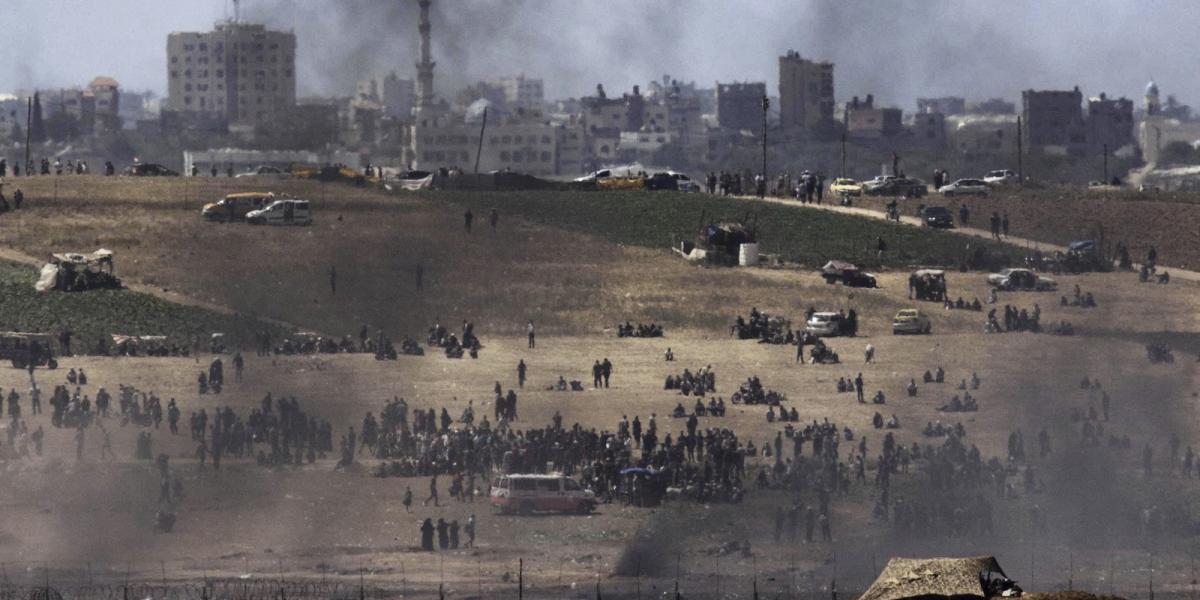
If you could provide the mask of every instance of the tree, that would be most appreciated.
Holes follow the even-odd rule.
[[[30,137],[33,142],[44,142],[47,138],[40,99],[40,94],[35,92],[33,103],[33,107],[32,120],[30,128]]]

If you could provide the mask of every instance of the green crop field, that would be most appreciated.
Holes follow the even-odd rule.
[[[205,341],[215,332],[223,332],[230,347],[253,347],[255,332],[268,331],[275,340],[287,333],[283,328],[260,320],[242,316],[222,314],[208,309],[177,304],[147,294],[125,290],[96,290],[79,293],[50,292],[41,294],[35,290],[36,270],[30,267],[0,260],[0,330],[54,333],[69,329],[80,343],[74,350],[91,350],[101,338],[112,334],[135,335],[166,335],[169,343],[190,346],[195,341]]]
[[[459,192],[425,192],[431,200],[445,200],[471,208],[479,227],[486,227],[487,215],[496,207],[502,216],[517,216],[541,224],[598,236],[619,244],[662,248],[671,245],[673,240],[693,240],[702,223],[749,220],[758,224],[761,252],[778,254],[785,260],[816,267],[831,259],[847,260],[868,268],[905,268],[915,265],[958,265],[980,244],[991,254],[1003,255],[1013,262],[1025,253],[1019,248],[937,230],[930,230],[819,210],[758,201],[694,194],[659,192],[579,192],[528,191],[487,193]],[[881,259],[876,257],[877,238],[883,237],[888,249]]]

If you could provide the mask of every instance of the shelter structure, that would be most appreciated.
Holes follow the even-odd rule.
[[[1004,592],[1015,588],[1007,578],[993,556],[961,558],[930,558],[926,559],[894,558],[889,561],[872,585],[860,596],[858,600],[964,599],[983,599],[999,596],[1020,595]]]

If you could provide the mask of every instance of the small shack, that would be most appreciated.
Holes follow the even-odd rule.
[[[987,599],[995,597],[1020,597],[1020,588],[1007,578],[993,556],[981,557],[912,559],[908,558],[894,558],[889,561],[872,585],[860,596],[858,600],[878,600]]]
[[[67,291],[84,291],[94,289],[118,289],[122,287],[120,280],[114,274],[113,252],[106,249],[100,249],[89,254],[69,253],[51,253],[49,261],[42,268],[35,289],[41,293],[52,290]]]

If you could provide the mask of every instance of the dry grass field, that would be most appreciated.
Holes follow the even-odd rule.
[[[443,580],[450,597],[514,597],[517,560],[525,559],[527,598],[593,597],[597,579],[610,597],[658,596],[671,587],[678,559],[685,597],[748,598],[754,577],[763,595],[828,595],[831,579],[844,596],[864,588],[888,556],[992,553],[1026,589],[1050,591],[1074,587],[1144,596],[1148,564],[1159,593],[1185,593],[1194,545],[1196,482],[1162,474],[1169,435],[1200,445],[1200,420],[1196,413],[1198,332],[1195,285],[1141,285],[1128,273],[1058,277],[1063,294],[1076,284],[1095,295],[1100,308],[1061,307],[1056,293],[1003,293],[1000,302],[1043,309],[1043,322],[1071,321],[1079,335],[982,334],[983,314],[924,305],[934,320],[933,336],[891,336],[890,317],[906,300],[905,273],[888,269],[876,291],[828,286],[812,271],[788,269],[699,269],[676,260],[663,249],[624,246],[505,212],[495,234],[478,218],[473,234],[463,233],[460,206],[441,196],[387,195],[353,188],[297,182],[253,183],[198,179],[150,180],[64,178],[56,201],[48,179],[23,180],[30,209],[0,216],[0,245],[28,255],[105,246],[116,251],[118,275],[250,315],[266,316],[318,331],[352,333],[363,323],[417,336],[437,317],[451,325],[470,318],[485,344],[479,359],[450,360],[436,353],[379,363],[364,355],[248,358],[246,382],[229,385],[221,396],[195,394],[195,376],[206,359],[70,357],[61,366],[87,369],[89,393],[127,383],[178,401],[183,413],[229,405],[243,415],[267,393],[292,396],[340,432],[396,395],[419,407],[446,407],[456,416],[469,402],[489,414],[493,382],[514,387],[517,360],[530,364],[530,380],[520,398],[520,427],[544,427],[556,411],[587,428],[613,429],[622,415],[656,415],[666,433],[684,426],[665,417],[682,398],[661,388],[666,374],[712,364],[722,397],[752,374],[788,396],[804,421],[828,419],[866,436],[873,456],[883,436],[869,425],[876,408],[899,418],[898,443],[940,443],[919,433],[926,421],[960,422],[985,457],[1004,455],[1008,433],[1021,428],[1032,450],[1036,431],[1047,429],[1056,450],[1037,464],[1047,491],[994,500],[996,531],[992,536],[906,536],[871,517],[876,488],[855,485],[848,500],[834,504],[834,544],[774,543],[770,534],[775,507],[792,499],[782,492],[754,492],[742,506],[672,503],[655,510],[604,504],[593,516],[494,516],[483,503],[420,507],[427,479],[374,478],[366,455],[354,469],[336,470],[331,459],[303,468],[268,470],[247,462],[227,461],[219,472],[198,468],[188,436],[154,431],[155,452],[166,452],[184,478],[185,494],[174,534],[152,532],[158,480],[151,465],[132,460],[136,427],[106,422],[118,459],[99,460],[99,432],[87,430],[85,463],[75,464],[73,432],[53,429],[46,416],[26,416],[27,423],[48,429],[45,458],[0,460],[0,562],[17,581],[36,581],[44,564],[62,580],[133,578],[183,580],[218,577],[358,580],[361,571],[373,585],[433,598]],[[729,338],[727,325],[751,306],[796,320],[808,308],[856,308],[863,317],[860,338],[831,340],[844,365],[795,365],[794,349]],[[229,191],[258,188],[286,191],[314,199],[317,222],[308,228],[262,228],[201,222],[199,206]],[[1090,406],[1079,379],[1098,377],[1114,400],[1107,431],[1133,439],[1129,452],[1078,447],[1079,425],[1070,415]],[[473,512],[480,518],[479,548],[431,555],[414,552],[420,518],[464,518]],[[727,427],[762,447],[782,429],[757,407],[735,406],[724,419],[706,418],[701,426]],[[606,356],[616,365],[612,389],[569,393],[543,390],[559,376],[585,380],[592,361]],[[936,411],[972,371],[981,375],[980,412],[954,415]],[[646,535],[657,561],[646,561],[646,578],[613,577],[616,563]],[[886,391],[887,406],[861,405],[834,390],[835,381],[862,371],[869,392]],[[1138,514],[1149,505],[1171,511],[1173,533],[1152,538],[1138,533]],[[617,339],[614,324],[625,319],[666,323],[662,339]],[[951,273],[951,296],[985,297],[982,273]],[[1149,365],[1142,343],[1168,338],[1177,349],[1174,365]],[[950,384],[922,386],[914,399],[904,396],[903,383],[941,364]],[[1156,448],[1161,473],[1148,483],[1141,476],[1139,448],[1148,441]],[[895,493],[923,499],[923,477],[899,476]],[[27,373],[0,367],[0,389],[28,388]],[[751,541],[753,556],[721,555],[716,549],[734,539]],[[520,331],[530,317],[539,324],[539,347],[529,351]],[[63,382],[61,371],[35,373],[42,387]],[[427,289],[416,292],[411,268],[424,264]],[[399,503],[407,485],[419,500],[411,515]],[[865,344],[877,347],[877,363],[862,365]],[[1030,523],[1035,510],[1048,516],[1045,528]],[[329,267],[337,270],[337,294],[329,288]],[[669,345],[678,362],[661,360]]]

